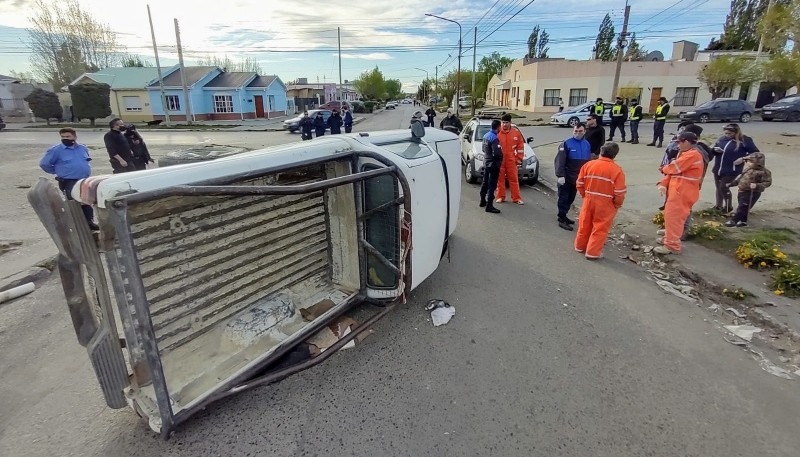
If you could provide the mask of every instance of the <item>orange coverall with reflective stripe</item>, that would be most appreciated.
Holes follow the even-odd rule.
[[[683,233],[685,222],[691,211],[692,206],[696,203],[700,195],[700,187],[703,175],[704,163],[702,155],[697,149],[693,148],[678,154],[677,158],[662,168],[662,173],[666,176],[657,184],[667,188],[667,199],[664,212],[665,226],[666,233],[663,240],[663,245],[675,253],[680,253],[682,248],[680,239]]]
[[[602,156],[598,159],[588,162],[581,168],[576,184],[577,189],[584,200],[579,214],[578,229],[574,245],[576,251],[585,252],[586,258],[599,258],[601,254],[618,209],[622,206],[626,193],[625,175],[621,167],[611,159]]]
[[[521,200],[521,196],[518,175],[518,165],[524,158],[524,143],[522,134],[516,127],[512,127],[508,132],[504,132],[502,127],[498,133],[498,136],[503,154],[503,158],[495,194],[495,199],[505,200],[505,195],[506,191],[505,184],[506,179],[508,179],[512,201],[516,202]]]

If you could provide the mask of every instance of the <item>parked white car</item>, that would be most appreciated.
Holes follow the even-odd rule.
[[[476,117],[468,122],[461,133],[461,158],[464,165],[465,181],[472,184],[479,182],[482,178],[484,167],[484,155],[482,151],[482,145],[483,137],[491,128],[492,119]],[[526,181],[532,185],[539,181],[539,160],[530,144],[534,141],[532,136],[525,141],[523,163],[517,168],[520,182]],[[512,129],[516,130],[520,137],[525,138],[517,126],[512,124]]]
[[[555,125],[573,127],[580,122],[586,122],[588,116],[593,110],[594,102],[589,102],[578,106],[565,108],[563,112],[553,114],[550,121],[550,124]],[[610,110],[613,104],[609,103],[604,103],[605,110],[603,116],[603,124],[610,124]]]
[[[257,386],[270,384],[320,362],[370,328],[437,270],[458,221],[461,194],[459,136],[439,129],[422,130],[422,139],[408,129],[330,136],[189,164],[88,178],[74,186],[75,201],[66,201],[53,182],[42,177],[29,191],[28,200],[57,246],[59,272],[78,342],[86,348],[107,405],[115,409],[129,406],[165,439],[180,424],[212,402]],[[363,302],[378,303],[377,312],[344,334],[320,356],[302,344],[337,321],[346,311]],[[93,236],[78,202],[94,205],[101,231]],[[276,365],[290,354],[302,357],[288,366]],[[59,394],[69,395],[70,383]]]

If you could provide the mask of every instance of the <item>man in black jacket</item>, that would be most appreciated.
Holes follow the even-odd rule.
[[[630,108],[629,109],[628,119],[630,124],[631,139],[630,142],[632,144],[639,144],[639,135],[638,130],[640,122],[642,118],[642,106],[639,104],[637,99],[632,99]]]
[[[302,116],[299,122],[299,126],[301,131],[301,137],[303,141],[310,140],[313,138],[312,131],[314,127],[314,122],[309,116],[307,111],[304,111]]]
[[[587,117],[586,130],[584,138],[589,142],[591,149],[592,159],[595,159],[599,157],[601,146],[605,144],[606,139],[605,135],[605,131],[602,125],[602,118],[595,114],[591,114]]]
[[[124,136],[124,132],[126,129],[125,123],[119,118],[113,118],[109,124],[111,130],[104,135],[104,141],[110,160],[114,174],[135,171],[133,160],[133,154],[129,142]]]
[[[448,108],[446,117],[440,122],[440,129],[451,131],[454,133],[459,133],[463,128],[462,124],[458,116],[459,115],[454,114],[452,108]]]
[[[501,211],[493,206],[494,200],[494,195],[497,184],[503,157],[498,134],[501,124],[500,120],[496,119],[492,121],[491,130],[484,135],[482,145],[482,151],[485,157],[484,162],[484,173],[482,183],[480,190],[480,207],[485,207],[485,211],[491,213],[500,213]]]
[[[654,114],[654,118],[655,120],[653,129],[654,133],[653,141],[646,146],[653,146],[661,148],[662,146],[664,135],[664,129],[666,121],[670,108],[670,106],[667,99],[663,96],[658,99],[656,110]]]
[[[331,131],[331,134],[341,134],[341,128],[343,124],[343,120],[340,115],[338,110],[334,109],[331,116],[327,119],[327,124]]]
[[[625,142],[626,133],[624,126],[628,116],[628,108],[626,104],[624,104],[621,97],[617,97],[610,111],[611,120],[609,141],[614,141],[614,135],[617,129],[621,132],[622,142]]]
[[[319,113],[318,111],[314,120],[314,125],[316,137],[324,136],[326,129],[326,123],[323,116],[323,113],[320,111]]]

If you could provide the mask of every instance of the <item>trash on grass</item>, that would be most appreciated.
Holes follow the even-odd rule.
[[[752,339],[754,334],[762,331],[762,329],[755,327],[751,325],[727,325],[723,327],[736,336],[746,341],[750,342]]]

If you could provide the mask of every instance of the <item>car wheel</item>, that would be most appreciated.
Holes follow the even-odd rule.
[[[529,179],[528,184],[531,186],[533,186],[537,184],[539,180],[539,170],[537,169],[536,173],[533,178]]]
[[[707,114],[701,114],[699,117],[699,121],[702,123],[707,123],[709,120],[709,115]]]
[[[800,121],[800,111],[793,111],[788,115],[787,120],[791,121],[792,122],[796,122]]]
[[[768,122],[774,121],[773,120],[773,118],[768,118],[762,117],[762,120]]]
[[[158,166],[162,167],[207,161],[216,159],[249,151],[251,149],[240,147],[223,146],[213,145],[208,146],[192,148],[185,150],[169,152],[165,156],[158,159]]]
[[[477,176],[474,170],[474,161],[470,160],[466,162],[465,171],[465,179],[467,183],[471,184],[475,184],[477,181]]]
[[[578,118],[579,117],[572,117],[568,120],[567,125],[572,128],[573,128],[580,122]]]
[[[289,129],[289,132],[293,134],[297,132],[297,129]]]
[[[748,123],[751,119],[751,114],[746,112],[744,113],[742,113],[739,119],[740,122],[744,123]]]

